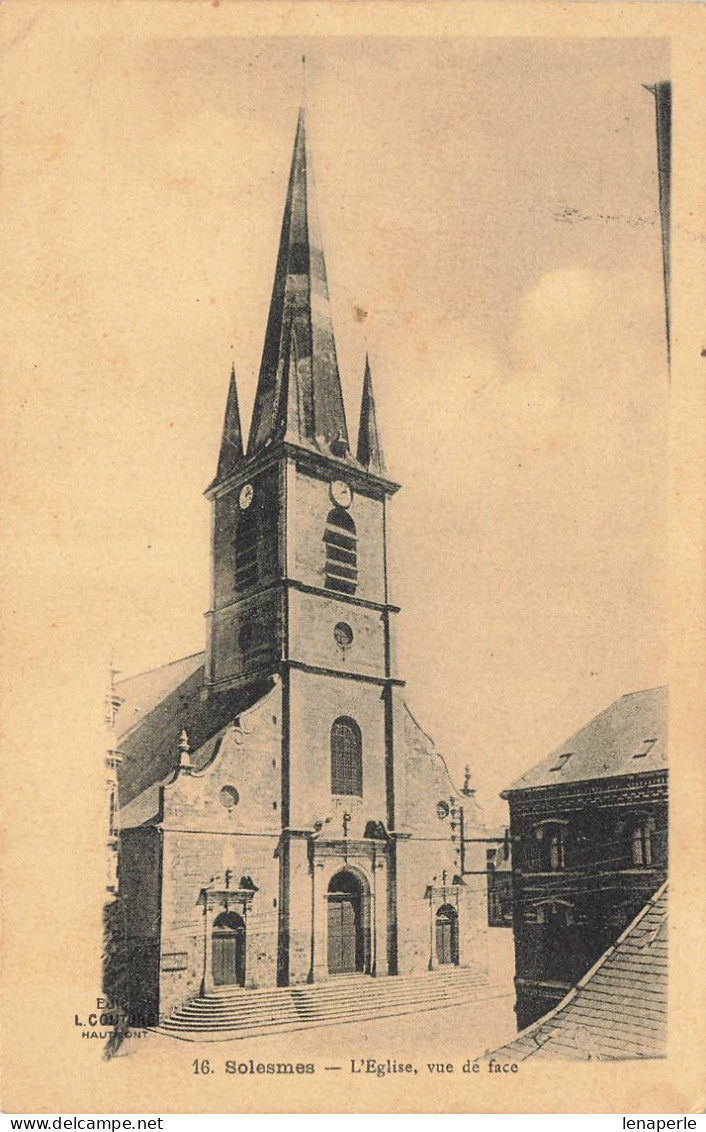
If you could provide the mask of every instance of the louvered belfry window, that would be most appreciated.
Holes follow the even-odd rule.
[[[324,541],[326,547],[325,588],[352,596],[355,594],[357,583],[357,544],[355,523],[351,517],[343,508],[335,507],[330,512],[327,518]]]
[[[237,528],[235,544],[235,584],[238,591],[242,591],[249,588],[256,583],[258,574],[257,551],[257,530],[255,508],[251,508],[241,514]]]
[[[362,796],[362,738],[360,729],[356,721],[348,717],[340,717],[334,721],[331,732],[331,769],[332,791],[333,795],[353,795]]]

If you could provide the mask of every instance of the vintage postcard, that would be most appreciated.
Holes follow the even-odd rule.
[[[691,1114],[703,1108],[703,738],[704,42],[700,5],[467,4],[15,3],[4,5],[3,258],[7,308],[5,488],[3,1102],[6,1112],[603,1112]]]

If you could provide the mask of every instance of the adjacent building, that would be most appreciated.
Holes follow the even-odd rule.
[[[667,691],[664,687],[629,694],[618,699],[543,761],[501,794],[509,802],[511,826],[517,1027],[523,1029],[554,1008],[615,940],[666,880],[668,840]]]
[[[496,831],[497,843],[486,850],[488,913],[488,923],[490,927],[512,927],[513,920],[512,909],[512,894],[513,888],[511,846],[509,828]]]
[[[247,446],[243,444],[235,372],[231,376],[216,477],[206,492],[212,508],[212,596],[205,651],[119,684],[120,880],[131,1010],[162,1019],[186,999],[224,987],[294,986],[339,976],[384,977],[458,965],[482,967],[485,962],[486,896],[482,817],[471,790],[456,789],[439,752],[408,709],[395,652],[396,607],[390,592],[387,551],[390,502],[398,488],[385,467],[370,366],[365,367],[357,441],[352,444],[346,419],[302,112],[299,116],[259,379]]]
[[[568,993],[558,1006],[519,1034],[516,1039],[492,1054],[494,1060],[516,1062],[532,1059],[549,1059],[575,1061],[602,1060],[622,1060],[665,1057],[667,1048],[668,918],[668,885],[666,881],[644,906],[618,939]]]

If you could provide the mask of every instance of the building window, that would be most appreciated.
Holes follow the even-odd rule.
[[[334,721],[331,731],[331,787],[333,795],[353,795],[362,796],[362,738],[360,728],[354,720],[348,717],[340,717]]]
[[[541,933],[537,958],[539,962],[538,974],[540,978],[569,983],[574,983],[582,972],[587,968],[574,927],[575,915],[573,906],[565,901],[558,900],[541,904],[537,909],[537,920]]]
[[[256,583],[258,574],[257,551],[257,532],[255,508],[250,506],[246,511],[242,512],[239,518],[236,535],[235,550],[235,583],[237,590],[242,591],[251,587]]]
[[[565,865],[565,833],[563,827],[557,827],[550,832],[547,841],[547,852],[549,869],[552,871],[559,871],[564,869]]]
[[[652,837],[655,826],[654,819],[648,818],[638,822],[633,826],[631,836],[631,849],[632,865],[637,866],[651,866],[653,861],[653,854]]]
[[[109,833],[111,837],[115,837],[118,833],[116,820],[117,814],[115,792],[112,788],[109,797]]]
[[[565,865],[566,835],[562,825],[555,825],[546,835],[546,863],[552,873],[559,873]]]
[[[232,809],[239,803],[239,795],[237,790],[232,786],[229,785],[222,787],[219,795],[219,799],[222,805],[228,810]]]
[[[338,622],[334,629],[334,637],[337,644],[344,649],[352,644],[354,635],[351,626],[344,622]]]
[[[269,645],[274,634],[274,630],[272,626],[263,622],[264,613],[254,612],[253,619],[245,622],[238,634],[238,644],[243,654],[256,653]]]
[[[355,594],[357,583],[357,544],[355,523],[349,514],[341,507],[335,507],[329,512],[324,535],[324,541],[326,548],[325,587],[351,596]]]
[[[593,862],[597,863],[604,860],[606,853],[606,844],[610,842],[611,836],[611,830],[606,818],[599,808],[593,803],[587,803],[574,816],[568,830],[568,836],[575,855],[574,863],[585,865]]]
[[[564,870],[566,866],[566,828],[564,824],[548,822],[534,827],[535,846],[533,856],[534,867],[541,871],[548,871],[555,872]]]

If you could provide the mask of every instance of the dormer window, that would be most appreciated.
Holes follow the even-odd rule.
[[[329,512],[324,535],[324,541],[326,549],[325,578],[325,588],[353,596],[357,586],[357,544],[355,523],[350,515],[342,507],[336,506]]]
[[[635,752],[632,757],[636,759],[645,757],[650,754],[652,749],[657,742],[656,738],[645,739],[641,748]]]
[[[573,756],[573,753],[569,752],[570,753],[564,753],[558,756],[557,761],[548,769],[552,772],[558,772],[563,770],[567,765],[569,761]]]

